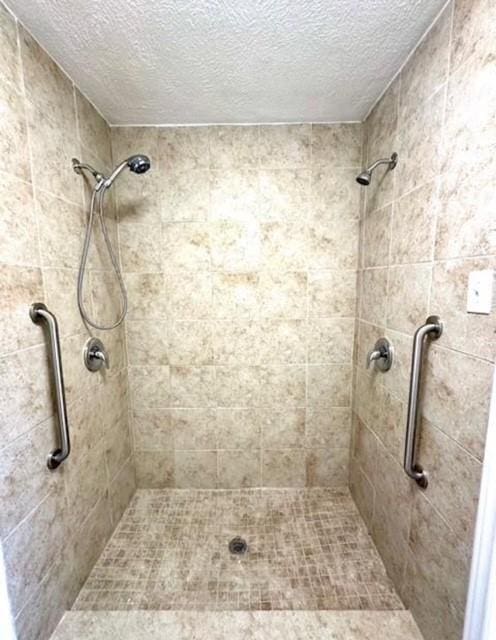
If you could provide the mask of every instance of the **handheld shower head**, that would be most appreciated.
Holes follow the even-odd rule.
[[[128,158],[127,163],[131,171],[138,174],[144,173],[150,169],[151,163],[149,158],[145,155],[138,154]]]
[[[114,181],[127,166],[133,173],[140,174],[144,173],[150,169],[151,165],[150,159],[145,154],[137,154],[132,156],[131,156],[119,164],[105,182],[105,187],[108,188],[112,185]]]
[[[360,184],[364,186],[370,185],[372,174],[376,167],[382,164],[388,164],[388,170],[393,170],[397,164],[398,156],[395,151],[390,158],[385,159],[381,159],[375,162],[370,166],[364,170],[356,177],[356,181]]]

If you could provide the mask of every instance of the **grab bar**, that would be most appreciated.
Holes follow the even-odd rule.
[[[47,462],[48,469],[55,469],[70,455],[70,442],[64,386],[62,362],[58,326],[57,321],[53,313],[51,313],[43,303],[33,303],[30,308],[30,317],[34,323],[38,324],[42,321],[46,321],[49,329],[51,356],[54,376],[60,436],[60,448],[55,449],[48,455]]]
[[[424,489],[428,486],[428,481],[427,474],[420,465],[417,464],[415,458],[415,451],[417,442],[418,410],[421,373],[423,357],[424,338],[428,335],[432,340],[437,339],[441,336],[443,328],[442,322],[438,316],[433,315],[428,317],[425,324],[419,327],[414,334],[412,356],[411,374],[408,407],[406,435],[404,458],[404,469],[408,476],[416,481],[419,486]]]

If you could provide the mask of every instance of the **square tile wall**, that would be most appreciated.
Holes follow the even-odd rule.
[[[76,298],[77,270],[83,241],[89,193],[83,179],[72,171],[71,159],[74,155],[106,171],[112,166],[109,126],[67,77],[15,18],[0,4],[0,43],[3,54],[0,66],[0,150],[10,160],[0,173],[0,288],[2,295],[2,342],[0,374],[0,438],[2,449],[0,464],[0,538],[4,553],[10,598],[19,640],[47,638],[64,612],[71,605],[134,492],[135,481],[127,408],[127,368],[123,330],[102,335],[113,362],[109,374],[90,374],[82,363],[82,348],[89,335],[80,319]],[[71,457],[56,471],[50,472],[46,466],[47,453],[58,445],[53,398],[53,382],[48,362],[47,337],[29,318],[30,303],[44,301],[59,321],[72,449]],[[98,231],[91,256],[86,289],[87,307],[103,321],[108,310],[103,294],[112,277]],[[110,232],[116,238],[115,212],[110,202],[107,213]]]
[[[112,128],[113,155],[116,160],[141,151],[152,158],[152,169],[144,176],[124,175],[116,186],[120,249],[131,306],[126,326],[133,431],[138,487],[213,488],[339,486],[347,484],[351,410],[351,384],[358,250],[360,190],[354,179],[362,160],[362,125],[303,125]]]
[[[452,640],[461,638],[496,345],[494,313],[486,316],[466,313],[467,282],[470,271],[496,268],[495,182],[487,177],[496,175],[496,93],[494,47],[496,32],[496,4],[490,1],[457,0],[449,3],[365,123],[367,163],[396,151],[400,154],[397,167],[392,173],[376,173],[368,189],[361,218],[361,255],[354,390],[353,442],[351,464],[351,489],[386,565],[406,606],[410,608],[427,640]],[[423,492],[403,474],[402,464],[413,332],[432,314],[440,315],[445,325],[442,338],[428,346],[423,386],[421,436],[418,460],[429,471],[429,487]],[[364,369],[365,353],[385,334],[395,346],[395,364],[387,374]]]

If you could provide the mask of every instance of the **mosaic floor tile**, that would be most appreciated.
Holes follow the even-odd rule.
[[[141,490],[137,492],[74,604],[73,609],[102,610],[330,610],[357,609],[388,610],[404,608],[387,575],[382,562],[350,495],[346,490],[320,489],[248,489],[227,491],[203,490]],[[227,546],[235,536],[243,537],[249,548],[244,555],[233,555]]]

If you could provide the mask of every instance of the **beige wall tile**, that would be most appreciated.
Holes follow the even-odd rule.
[[[184,271],[164,274],[166,290],[166,295],[168,307],[168,311],[171,317],[178,320],[198,320],[210,317],[213,313],[214,307],[212,300],[212,278],[216,278],[216,274],[197,272],[192,272]],[[154,303],[159,305],[159,301],[154,298]]]
[[[119,179],[114,185],[111,192],[116,200],[119,221],[122,226],[129,224],[142,224],[157,225],[166,220],[165,213],[167,209],[167,204],[164,200],[164,190],[168,177],[163,177],[157,164],[157,156],[150,156],[151,168],[144,174],[137,175],[127,170],[120,174]],[[126,153],[115,155],[114,160],[116,164],[126,159],[129,155],[133,155],[139,152],[149,155],[148,146],[140,144],[139,136],[135,143],[130,145]]]
[[[466,310],[469,272],[496,268],[496,258],[492,257],[485,259],[461,259],[435,263],[433,270],[432,288],[430,303],[430,309],[441,317],[446,329],[443,335],[443,345],[449,347],[487,359],[494,359],[496,351],[496,335],[494,331],[494,321],[490,315],[469,314]]]
[[[217,487],[217,451],[185,451],[175,450],[175,479],[177,488],[201,488],[205,489]]]
[[[259,312],[260,299],[259,290],[259,275],[256,273],[212,273],[213,284],[212,316],[219,318],[253,318],[258,316]]]
[[[306,304],[307,274],[300,272],[287,272],[283,274],[271,272],[261,272],[259,282],[260,308],[260,315],[265,318],[303,319],[306,315]]]
[[[471,55],[480,56],[490,45],[494,32],[494,6],[491,0],[457,0],[454,4],[452,47],[451,56],[451,66],[454,70],[469,59]]]
[[[399,196],[433,179],[439,173],[441,161],[442,126],[445,98],[445,89],[443,88],[431,97],[425,105],[420,105],[398,129],[398,150],[399,160],[395,172],[396,195]]]
[[[494,67],[494,60],[490,49],[482,56],[471,59],[452,74],[449,78],[446,105],[445,138],[447,142],[444,146],[443,163],[443,171],[449,171],[466,163],[482,162],[487,163],[494,162],[493,143],[496,127],[495,107],[496,103],[496,89],[493,85]]]
[[[258,223],[232,220],[221,220],[210,223],[208,228],[212,267],[216,270],[239,272],[247,272],[259,269],[263,263],[263,252],[261,231]]]
[[[215,392],[216,404],[221,407],[254,407],[259,405],[261,381],[260,377],[261,375],[260,367],[254,366],[247,366],[236,365],[232,366],[216,366]]]
[[[345,487],[348,483],[348,466],[349,450],[345,448],[338,449],[330,448],[321,449],[307,450],[306,455],[306,487],[320,487],[324,486],[335,487]]]
[[[136,490],[136,476],[135,471],[134,458],[129,458],[109,486],[110,499],[112,511],[112,522],[113,526],[117,525],[130,502]]]
[[[78,268],[80,259],[82,238],[84,237],[84,214],[82,208],[48,194],[37,193],[37,219],[39,228],[41,256],[43,267]]]
[[[79,91],[75,89],[77,115],[78,121],[79,133],[82,145],[97,155],[107,167],[112,165],[111,148],[110,129],[107,123],[93,105]]]
[[[210,198],[209,219],[214,220],[230,220],[249,221],[258,219],[258,203],[259,199],[258,178],[257,171],[250,169],[224,169],[223,171],[210,171]]]
[[[362,129],[361,125],[355,123],[351,124],[343,123],[345,124],[312,124],[312,163],[319,165],[332,165],[338,167],[357,167],[361,165],[362,149]]]
[[[263,335],[262,329],[259,322],[248,320],[235,320],[223,321],[216,321],[212,326],[213,355],[215,364],[224,365],[249,364],[255,365],[260,363],[262,359],[262,347],[261,342]]]
[[[428,309],[428,301],[432,270],[431,265],[407,265],[409,266],[390,267],[389,274],[387,296],[387,326],[393,329],[407,333],[413,333],[417,327],[424,323]]]
[[[275,405],[280,405],[288,407],[301,407],[305,405],[305,392],[306,386],[305,373],[305,367],[298,365],[267,365],[260,368],[259,374],[260,378],[260,405],[271,407]]]
[[[262,458],[262,481],[264,486],[271,487],[304,487],[306,483],[305,451],[301,450],[279,449],[281,450],[264,450]]]
[[[161,179],[160,186],[161,217],[164,222],[200,222],[208,220],[210,199],[210,172],[203,169],[192,169],[188,171],[177,173],[165,173]],[[143,208],[142,202],[138,204],[139,209]]]
[[[17,30],[15,20],[10,12],[2,5],[0,8],[0,41],[3,53],[3,63],[0,70],[1,77],[20,89],[21,77],[21,70],[20,57],[17,44]]]
[[[265,268],[269,270],[279,271],[304,270],[307,266],[307,229],[304,222],[290,223],[276,221],[276,222],[265,223],[261,225],[261,234],[263,254],[263,264]]]
[[[127,224],[119,226],[119,247],[123,271],[128,272],[140,272],[144,273],[157,272],[161,272],[162,268],[161,246],[162,244],[160,227],[156,225]]]
[[[0,314],[0,320],[3,331],[3,345],[0,350],[3,354],[16,350],[40,344],[44,339],[42,328],[35,326],[29,316],[29,306],[32,302],[43,301],[44,297],[41,269],[35,268],[28,268],[4,265],[0,265],[0,292],[3,302],[3,308]]]
[[[167,366],[129,366],[129,380],[130,392],[134,408],[166,408],[170,406],[170,368]]]
[[[258,162],[259,146],[259,128],[256,126],[227,126],[212,126],[208,127],[208,138],[210,165],[211,169],[225,169],[235,167],[256,167]]]
[[[256,449],[261,448],[261,433],[263,412],[251,409],[221,408],[217,408],[216,413],[216,424],[217,442],[219,449],[235,449],[239,450]]]
[[[75,122],[73,87],[71,81],[27,31],[21,26],[19,30],[25,89],[27,98],[55,121],[67,123],[73,126]]]
[[[2,390],[1,403],[0,433],[5,444],[10,442],[23,433],[50,416],[52,411],[51,400],[51,385],[49,381],[50,372],[44,345],[5,356],[2,360],[0,380]]]
[[[374,509],[375,491],[372,484],[362,471],[359,464],[352,459],[350,463],[350,473],[349,484],[352,495],[362,517],[369,528],[373,517]]]
[[[448,70],[450,51],[450,40],[453,4],[449,3],[418,47],[401,72],[400,118],[405,119],[415,111],[419,104],[424,102],[446,82],[448,75]]]
[[[436,427],[424,419],[420,429],[421,438],[418,451],[418,460],[427,471],[429,480],[428,500],[440,513],[457,536],[461,546],[465,545],[469,558],[474,534],[482,466],[480,462]]]
[[[83,189],[83,184],[80,176],[73,171],[71,159],[79,155],[79,146],[76,135],[74,119],[66,123],[55,120],[37,106],[27,103],[27,117],[32,164],[33,180],[35,187],[49,192],[79,205],[82,205]]]
[[[235,489],[243,487],[255,487],[260,486],[261,478],[260,455],[260,451],[248,451],[244,450],[240,451],[230,451],[220,450],[218,454],[219,475],[218,482],[219,488]]]
[[[412,521],[410,541],[410,551],[405,576],[403,595],[406,604],[412,611],[425,637],[429,640],[445,640],[461,636],[469,568],[467,560],[460,551],[456,537],[426,500],[420,494],[415,501],[415,507],[412,513]]]
[[[356,287],[356,271],[326,270],[320,271],[310,271],[308,275],[308,292],[309,316],[313,318],[320,317],[331,317],[336,316],[349,317],[353,317],[355,313]]]
[[[40,266],[40,257],[36,225],[35,208],[32,188],[30,184],[18,180],[6,173],[1,173],[0,178],[0,231],[3,238],[9,238],[9,242],[3,242],[0,248],[0,260],[4,263],[16,265]]]
[[[296,168],[307,166],[310,158],[311,140],[311,125],[307,124],[298,124],[296,125],[262,126],[259,128],[260,134],[260,164],[263,167],[274,168]]]
[[[49,471],[44,462],[48,453],[50,439],[49,435],[53,428],[51,423],[43,422],[15,440],[4,449],[4,455],[0,463],[0,497],[3,507],[0,514],[0,536],[4,540],[18,523],[48,495],[54,489],[63,485],[63,477],[57,476]]]
[[[275,221],[300,223],[305,220],[310,210],[310,171],[306,169],[259,169],[259,178],[260,199],[259,208],[259,219],[264,222]]]
[[[334,407],[345,407],[350,405],[351,371],[351,365],[308,365],[308,383],[307,398],[308,406],[319,408]]]
[[[402,264],[429,261],[433,259],[436,214],[439,208],[438,191],[438,181],[432,181],[407,194],[395,202],[393,212],[391,236],[391,253],[390,260],[391,264]]]
[[[134,321],[128,321],[126,326],[127,332],[127,348],[129,363],[131,365],[145,366],[150,365],[163,366],[169,363],[170,346],[169,346],[167,322],[155,320],[136,320]]]
[[[64,541],[64,530],[65,506],[62,490],[56,489],[47,495],[37,507],[10,535],[3,543],[5,565],[8,578],[8,588],[11,605],[14,615],[19,612],[29,597],[33,595],[39,582],[53,563]],[[36,539],[36,546],[30,543]],[[25,552],[29,547],[30,553]]]
[[[273,364],[304,364],[306,361],[306,337],[307,331],[306,326],[306,322],[302,320],[263,320],[260,324],[260,334],[258,342],[253,348],[260,354],[260,363]]]
[[[174,447],[174,434],[170,410],[166,409],[136,409],[133,414],[133,424],[134,445],[137,450],[172,450]]]
[[[217,447],[216,434],[216,414],[215,409],[173,409],[171,412],[171,421],[174,437],[174,444],[176,449],[203,450]]]
[[[306,447],[310,448],[343,449],[349,449],[350,444],[351,426],[351,416],[348,408],[337,408],[315,409],[306,409],[306,426],[305,439]]]
[[[9,164],[12,168],[12,173],[17,177],[24,180],[30,180],[29,152],[26,119],[24,102],[21,94],[16,86],[5,81],[0,82],[0,106],[2,110],[2,117],[0,123],[0,151],[4,158],[9,158]]]
[[[370,267],[387,266],[389,263],[391,228],[392,206],[390,205],[370,213],[366,217],[364,222],[363,253],[363,263],[364,267]]]
[[[312,320],[307,327],[308,362],[315,364],[334,364],[349,363],[351,360],[354,336],[354,328],[352,323],[349,319],[335,318],[322,318]]]
[[[141,488],[166,488],[175,486],[175,472],[174,451],[144,451],[140,450],[135,452],[136,478],[137,486]]]
[[[301,449],[304,443],[305,429],[305,409],[294,408],[292,409],[279,409],[261,410],[260,415],[262,430],[262,444],[265,449],[290,448],[297,448]]]
[[[388,284],[388,268],[377,268],[375,269],[368,269],[362,272],[362,293],[360,303],[360,317],[365,320],[374,324],[384,326],[386,322],[386,311]]]
[[[169,325],[169,340],[168,351],[170,363],[174,365],[204,365],[213,364],[214,360],[214,349],[211,324],[201,321],[189,322],[181,321],[177,321]]]
[[[310,269],[353,269],[357,267],[357,252],[359,225],[357,220],[343,218],[338,225],[334,222],[324,223],[312,223],[308,229],[308,256],[307,261]]]
[[[433,344],[425,365],[425,377],[427,388],[423,401],[424,405],[423,410],[426,418],[478,458],[482,460],[487,424],[492,375],[492,364]]]
[[[436,236],[435,257],[439,259],[454,258],[464,256],[486,255],[496,253],[496,237],[493,207],[493,201],[492,184],[486,180],[485,171],[487,170],[491,173],[496,163],[494,159],[488,162],[476,162],[469,164],[460,164],[457,168],[452,168],[442,176],[440,186],[440,204]]]
[[[207,168],[209,165],[209,133],[207,127],[163,127],[158,130],[158,152],[162,169],[178,171],[199,168]]]
[[[210,242],[207,224],[197,223],[172,223],[164,226],[164,268],[167,270],[171,269],[176,270],[201,270],[209,268],[210,264]]]
[[[174,407],[196,407],[200,408],[205,407],[213,407],[215,404],[215,386],[216,382],[214,366],[170,366],[170,405]]]
[[[173,313],[172,306],[176,306],[177,302],[170,299],[168,288],[167,290],[166,277],[161,273],[127,273],[124,278],[128,295],[128,313],[127,317],[131,320],[154,319],[162,319],[166,316],[168,303]]]

